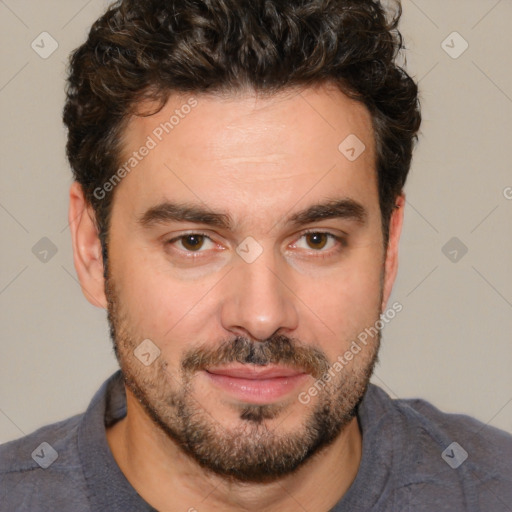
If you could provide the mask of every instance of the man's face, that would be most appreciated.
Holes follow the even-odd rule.
[[[255,482],[291,472],[323,445],[330,443],[350,420],[367,384],[377,355],[378,337],[369,340],[365,347],[310,394],[309,390],[365,328],[375,325],[389,292],[385,279],[385,253],[381,225],[371,119],[365,107],[333,89],[319,88],[262,99],[250,94],[224,99],[196,94],[197,106],[183,109],[190,96],[172,96],[164,109],[154,116],[132,118],[125,133],[123,163],[151,137],[156,144],[116,188],[110,227],[107,292],[110,322],[119,360],[130,391],[138,398],[154,421],[197,462],[219,473]],[[182,116],[169,133],[157,128],[179,110]],[[354,160],[362,146],[354,144],[354,134],[367,148]],[[145,352],[134,350],[146,339]],[[348,147],[337,148],[350,135]]]

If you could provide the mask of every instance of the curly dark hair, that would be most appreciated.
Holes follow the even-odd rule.
[[[263,94],[272,94],[288,88],[332,83],[350,97],[361,101],[368,109],[372,118],[376,143],[379,196],[384,237],[387,244],[390,216],[397,197],[402,191],[411,163],[412,152],[421,120],[417,86],[411,77],[397,64],[397,57],[403,48],[402,37],[397,28],[402,11],[398,2],[392,15],[376,0],[117,0],[92,26],[87,41],[73,52],[70,58],[66,102],[62,118],[68,129],[67,154],[76,181],[83,187],[86,200],[93,207],[105,259],[107,237],[113,192],[100,199],[93,192],[107,182],[119,167],[122,135],[130,115],[149,115],[158,111],[172,93],[234,93],[248,88]],[[143,100],[157,101],[157,111],[142,113],[138,110]]]

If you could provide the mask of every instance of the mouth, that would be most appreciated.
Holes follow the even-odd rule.
[[[240,363],[225,366],[208,368],[204,372],[215,387],[227,393],[239,401],[254,404],[269,404],[284,398],[295,390],[308,378],[309,374],[297,369],[283,366],[273,365],[260,366]]]

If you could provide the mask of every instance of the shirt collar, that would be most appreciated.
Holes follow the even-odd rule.
[[[126,395],[121,371],[119,370],[104,383],[94,396],[79,426],[78,435],[78,451],[88,489],[90,502],[92,510],[109,510],[109,512],[124,512],[128,510],[135,512],[147,512],[156,510],[146,503],[128,481],[117,464],[109,447],[106,436],[106,428],[126,416]]]

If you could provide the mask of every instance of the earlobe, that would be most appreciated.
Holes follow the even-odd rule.
[[[95,215],[91,206],[86,202],[81,185],[75,181],[71,186],[69,195],[70,199],[68,216],[72,240],[74,264],[82,290],[86,298],[92,305],[107,309],[107,304],[104,287],[103,262],[101,246],[95,221]]]
[[[398,253],[399,243],[404,217],[405,196],[403,193],[396,198],[395,207],[392,213],[389,226],[389,237],[385,262],[385,273],[383,287],[383,301],[381,307],[381,311],[385,310],[398,270]]]

